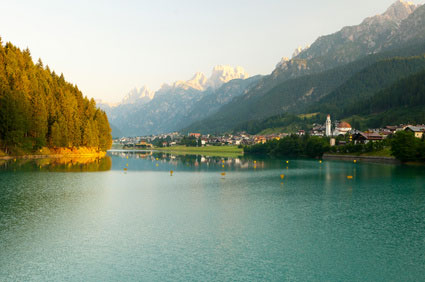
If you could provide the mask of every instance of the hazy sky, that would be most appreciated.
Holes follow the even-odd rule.
[[[291,0],[259,0],[255,1],[223,0],[197,1],[193,0],[109,1],[80,0],[64,1],[36,1],[0,1],[0,32],[3,42],[9,41],[22,48],[29,47],[35,61],[39,58],[58,74],[63,73],[67,80],[78,85],[85,95],[112,102],[118,101],[132,88],[146,85],[155,90],[164,82],[170,83],[176,80],[188,79],[198,70],[209,76],[213,66],[220,64],[241,65],[250,75],[270,73],[282,56],[290,57],[296,47],[310,44],[319,36],[335,32],[344,26],[358,24],[366,17],[384,12],[395,0]],[[425,0],[414,2],[420,4]]]

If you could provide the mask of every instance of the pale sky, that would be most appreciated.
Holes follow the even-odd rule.
[[[209,76],[213,67],[218,64],[241,65],[250,75],[269,74],[282,57],[290,57],[296,47],[311,44],[318,36],[336,32],[344,26],[358,24],[366,17],[384,12],[395,0],[274,0],[241,1],[237,0],[193,0],[109,1],[77,0],[69,1],[53,0],[1,1],[0,32],[3,42],[9,41],[21,48],[29,47],[34,61],[40,59],[58,74],[63,73],[67,81],[77,84],[86,96],[111,102],[118,101],[133,88],[145,85],[154,90],[158,89],[162,83],[188,79],[198,70]],[[424,4],[424,0],[414,3]]]

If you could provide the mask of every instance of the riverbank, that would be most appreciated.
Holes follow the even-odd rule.
[[[379,156],[361,155],[357,155],[335,154],[324,154],[322,158],[324,160],[336,160],[349,161],[366,162],[379,163],[396,164],[400,164],[401,162],[394,157],[390,156]]]
[[[30,159],[53,158],[103,158],[107,153],[102,151],[98,151],[94,148],[81,147],[77,148],[48,148],[44,147],[36,152],[19,155],[12,155],[0,154],[0,160],[23,159]]]
[[[236,146],[213,146],[197,147],[175,146],[170,147],[162,147],[153,149],[156,151],[164,152],[176,154],[196,154],[208,156],[231,157],[238,157],[243,155],[243,149]]]

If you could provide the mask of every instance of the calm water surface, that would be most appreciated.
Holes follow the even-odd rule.
[[[278,160],[228,159],[187,156],[181,157],[161,154],[112,152],[110,158],[99,161],[64,160],[13,161],[0,163],[0,281],[227,281],[231,280],[254,281],[425,281],[425,168],[389,165],[305,160]],[[279,174],[285,175],[282,181]]]

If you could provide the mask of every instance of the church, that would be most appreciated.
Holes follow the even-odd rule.
[[[326,125],[326,136],[337,136],[344,135],[350,132],[352,129],[351,125],[348,123],[343,121],[337,124],[332,133],[332,123],[330,117],[330,115],[327,116]]]

